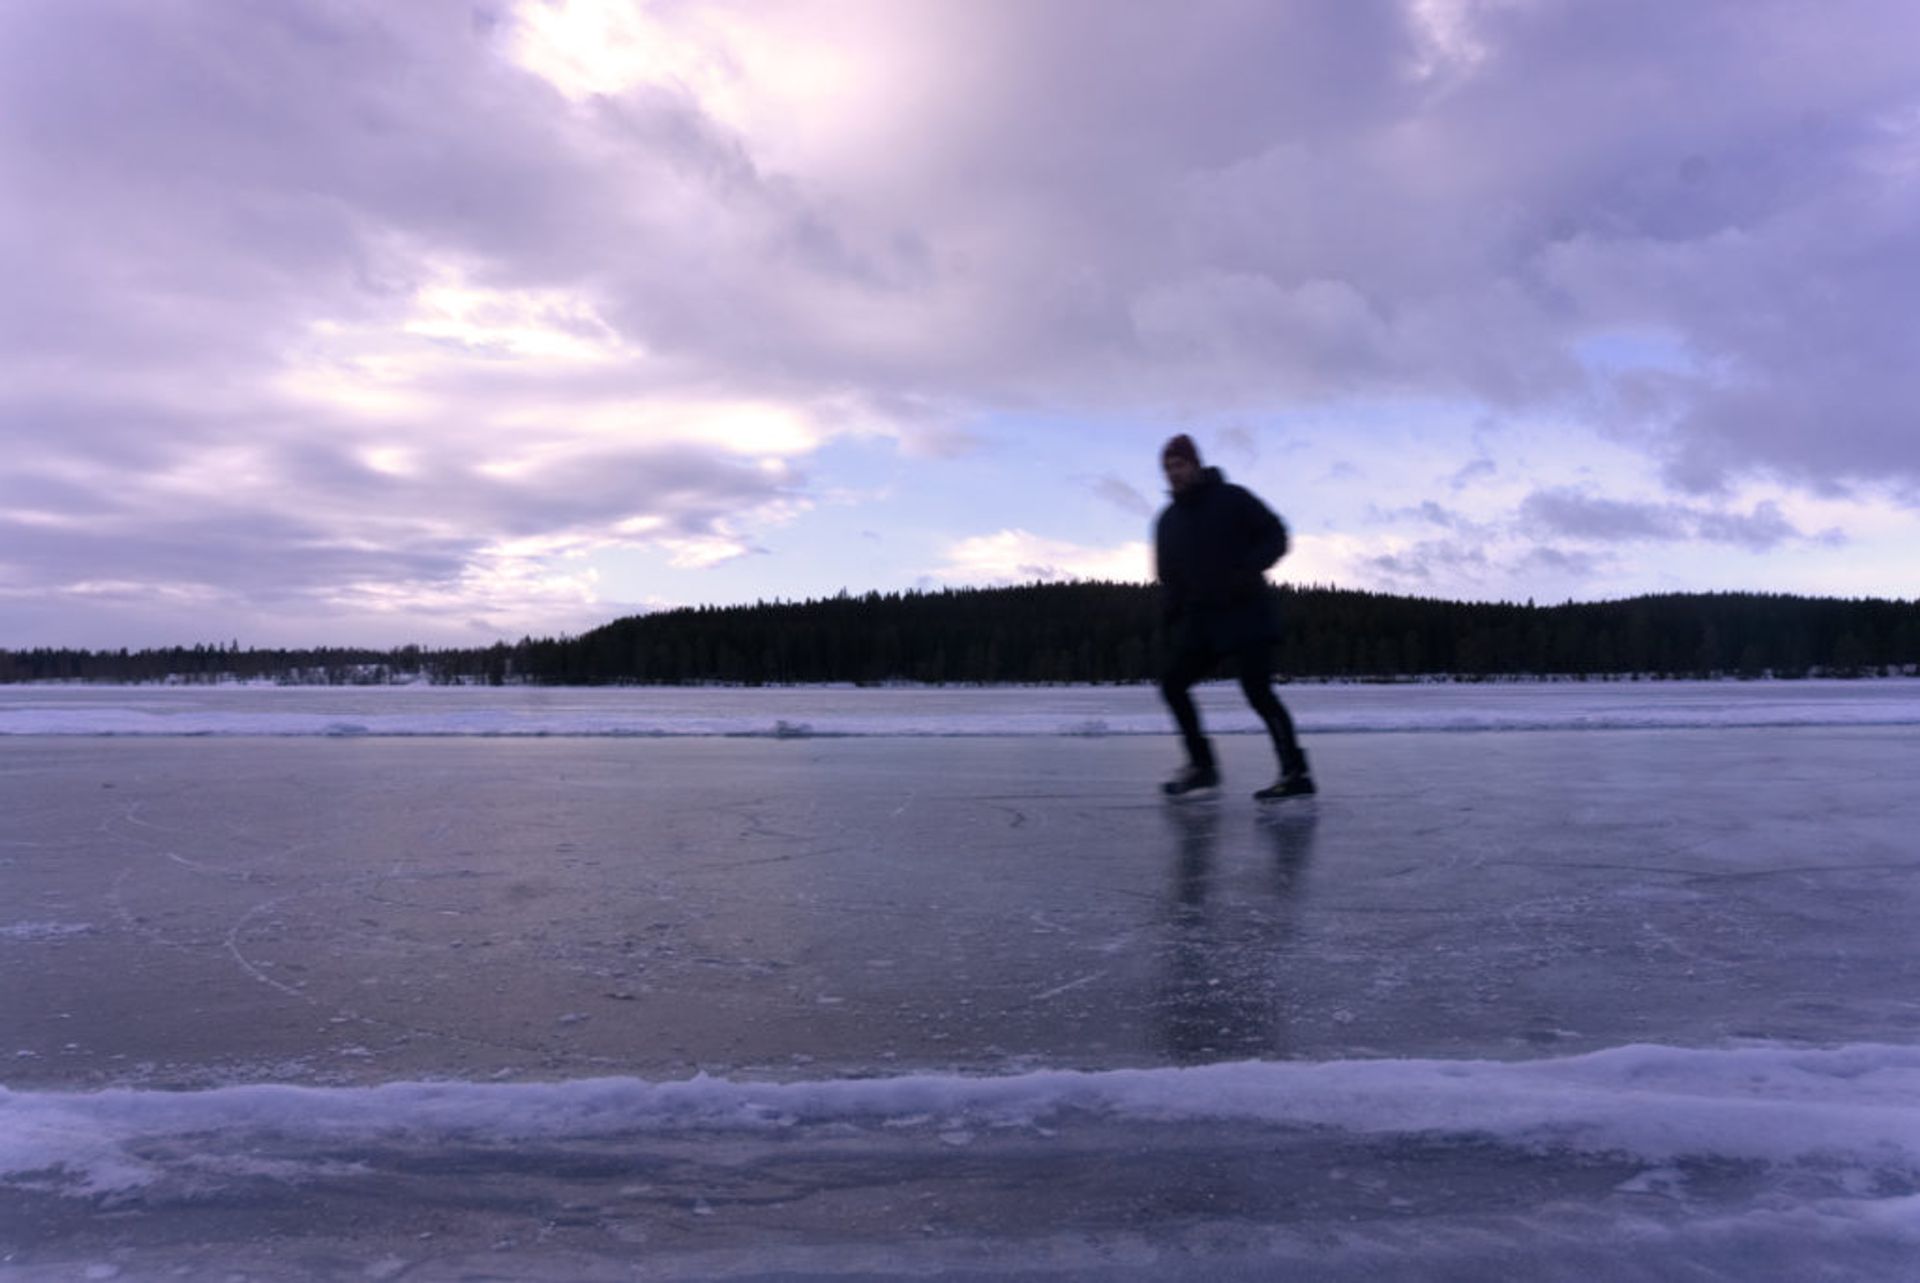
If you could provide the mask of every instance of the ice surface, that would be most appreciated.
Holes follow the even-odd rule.
[[[1176,753],[1170,736],[1109,732],[1159,717],[1143,690],[718,692],[654,692],[78,691],[100,716],[258,718],[282,730],[174,737],[50,731],[59,700],[8,699],[0,787],[0,1279],[99,1277],[688,1277],[1487,1278],[1896,1278],[1920,1250],[1920,960],[1909,942],[1920,896],[1913,683],[1289,689],[1325,792],[1264,811],[1246,796],[1272,768],[1254,735],[1221,742],[1230,787],[1217,798],[1172,806],[1153,794]],[[386,726],[371,737],[289,731],[293,708],[316,723]],[[700,736],[689,727],[785,723],[786,735]],[[464,717],[468,734],[417,736],[427,715]],[[1413,729],[1469,724],[1557,728],[1463,735]],[[1232,725],[1233,692],[1206,692],[1216,725]],[[558,734],[603,717],[628,731]]]

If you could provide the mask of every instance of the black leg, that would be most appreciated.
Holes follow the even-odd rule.
[[[1304,771],[1305,757],[1298,744],[1294,724],[1288,711],[1272,689],[1269,649],[1256,644],[1243,650],[1238,655],[1239,680],[1243,693],[1266,727],[1271,738],[1283,772]]]
[[[1203,768],[1213,768],[1214,762],[1211,747],[1203,732],[1197,710],[1190,693],[1192,685],[1206,675],[1212,666],[1212,656],[1203,651],[1189,649],[1177,653],[1162,676],[1160,687],[1164,699],[1172,712],[1184,742],[1190,763]]]

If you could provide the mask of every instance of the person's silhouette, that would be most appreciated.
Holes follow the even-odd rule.
[[[1254,795],[1264,801],[1315,793],[1316,789],[1290,715],[1271,687],[1271,651],[1278,629],[1264,574],[1288,549],[1286,525],[1250,491],[1227,482],[1218,468],[1202,467],[1194,441],[1183,433],[1166,442],[1161,461],[1173,498],[1155,523],[1156,566],[1173,652],[1159,685],[1184,741],[1189,763],[1162,787],[1170,797],[1214,787],[1219,783],[1217,764],[1189,690],[1210,674],[1223,657],[1233,660],[1242,691],[1270,734],[1279,762],[1279,780]]]

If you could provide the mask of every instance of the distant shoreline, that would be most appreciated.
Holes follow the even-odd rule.
[[[416,673],[363,680],[332,681],[291,678],[179,675],[148,680],[66,678],[0,682],[0,692],[12,688],[254,690],[432,689],[607,690],[632,689],[661,690],[939,690],[1104,689],[1155,686],[1151,679],[1102,681],[823,681],[819,682],[669,681],[550,682],[511,677],[500,682],[470,681],[436,682]],[[1773,683],[1788,685],[1817,681],[1870,683],[1920,680],[1920,665],[1903,665],[1899,671],[1842,673],[1814,670],[1803,673],[1746,675],[1737,673],[1450,674],[1329,676],[1276,674],[1275,684],[1296,686],[1607,685],[1694,683],[1760,684]],[[1211,684],[1229,684],[1234,678],[1209,678]]]
[[[822,683],[956,685],[1118,684],[1153,681],[1164,668],[1179,626],[1152,585],[1082,581],[1008,588],[840,596],[824,600],[671,610],[619,619],[577,636],[536,638],[465,648],[253,647],[225,644],[109,651],[0,649],[0,683],[69,680],[153,683],[232,679],[310,685],[375,685],[419,680],[452,685],[813,685]],[[1298,681],[1657,680],[1722,676],[1743,679],[1912,674],[1920,663],[1920,602],[1742,593],[1672,594],[1606,602],[1550,605],[1463,603],[1317,586],[1272,587],[1273,669]]]

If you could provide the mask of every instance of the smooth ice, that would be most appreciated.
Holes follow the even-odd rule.
[[[1327,737],[1313,746],[1323,796],[1262,808],[1246,797],[1268,769],[1257,740],[1226,740],[1229,787],[1217,799],[1170,805],[1153,795],[1169,745],[1140,739],[534,741],[0,742],[7,796],[0,981],[9,997],[7,1082],[17,1086],[382,1081],[403,1077],[727,1073],[771,1078],[909,1068],[1119,1067],[1250,1057],[1511,1056],[1652,1041],[1764,1038],[1830,1041],[1912,1033],[1919,1017],[1913,731],[1844,729]]]
[[[1213,799],[1167,804],[1153,790],[1173,763],[1170,736],[1125,732],[1146,691],[1046,711],[1066,733],[799,733],[764,734],[99,736],[38,731],[0,738],[0,1259],[0,1278],[239,1265],[267,1277],[388,1269],[394,1277],[626,1277],[639,1262],[663,1277],[847,1276],[905,1267],[946,1276],[1253,1277],[1283,1265],[1327,1278],[1530,1277],[1789,1277],[1809,1262],[1867,1279],[1920,1249],[1920,955],[1910,943],[1920,899],[1920,747],[1910,683],[1866,684],[1784,726],[1709,710],[1641,729],[1574,729],[1546,693],[1533,730],[1336,732],[1338,692],[1297,700],[1323,794],[1263,809],[1247,796],[1271,769],[1258,737],[1222,736],[1228,787]]]

